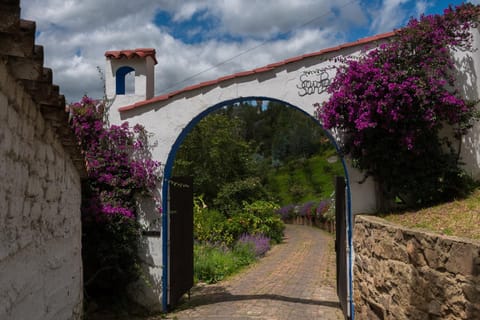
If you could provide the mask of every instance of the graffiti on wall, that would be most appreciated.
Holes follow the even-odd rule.
[[[307,95],[320,94],[326,92],[331,82],[331,76],[329,71],[336,68],[330,65],[329,67],[313,69],[303,71],[299,78],[299,84],[297,84],[297,88],[299,89],[298,94],[300,97]]]

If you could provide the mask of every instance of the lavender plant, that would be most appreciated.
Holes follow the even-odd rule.
[[[242,235],[237,241],[237,243],[251,245],[254,251],[256,257],[260,257],[264,255],[266,252],[270,250],[270,238],[269,238],[262,234],[257,234],[253,235],[247,234],[242,234]]]

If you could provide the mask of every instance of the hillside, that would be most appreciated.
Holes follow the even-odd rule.
[[[442,234],[480,240],[480,187],[470,194],[467,198],[446,203],[432,207],[419,210],[406,212],[399,214],[390,214],[382,215],[382,217],[390,221],[412,228],[418,228]]]
[[[338,175],[344,175],[342,165],[339,160],[331,164],[328,160],[336,155],[334,148],[329,148],[328,150],[307,159],[295,159],[282,166],[277,169],[272,169],[268,174],[268,182],[267,187],[276,197],[281,205],[306,202],[310,200],[317,200],[329,198],[334,190],[334,177]]]

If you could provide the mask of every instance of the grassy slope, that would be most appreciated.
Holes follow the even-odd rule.
[[[455,201],[416,211],[407,212],[400,214],[390,214],[382,216],[388,220],[412,228],[418,228],[443,234],[480,240],[480,189],[478,189],[465,199]]]
[[[319,200],[329,198],[334,189],[334,177],[338,175],[344,175],[343,169],[340,160],[332,164],[328,163],[327,159],[335,154],[335,150],[329,150],[322,154],[309,158],[303,162],[297,161],[283,166],[277,170],[273,170],[269,172],[268,179],[270,187],[276,194],[279,199],[281,205],[296,203],[302,203],[311,200]],[[292,187],[296,186],[302,190],[302,196],[295,198],[292,194]]]

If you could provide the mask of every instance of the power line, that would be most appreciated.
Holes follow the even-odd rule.
[[[199,76],[200,75],[217,68],[237,58],[255,50],[265,45],[271,41],[269,40],[265,40],[260,43],[252,47],[246,49],[237,54],[210,67],[192,75],[165,88],[160,91],[162,92],[166,92],[180,84],[186,82]],[[330,12],[318,16],[303,23],[294,27],[286,32],[285,32],[280,35],[286,35],[293,32],[294,30],[302,28],[308,25],[321,18],[328,16]],[[351,0],[338,7],[340,9],[344,8],[359,0]]]

